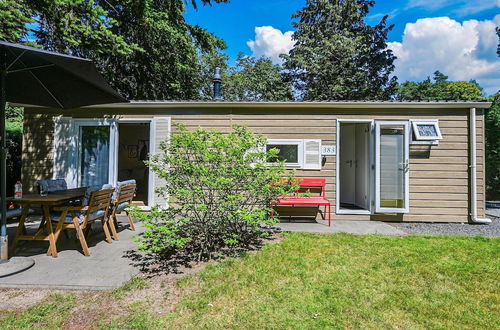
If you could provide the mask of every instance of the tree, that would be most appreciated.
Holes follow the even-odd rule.
[[[433,82],[429,77],[421,82],[416,82],[406,81],[398,86],[396,95],[396,99],[403,101],[426,100],[480,100],[484,99],[483,90],[474,80],[468,82],[462,81],[448,81],[448,77],[439,71],[435,71],[434,73]]]
[[[186,6],[184,0],[56,0],[22,0],[31,11],[38,27],[34,33],[38,43],[47,49],[92,59],[113,87],[128,99],[190,99],[198,97],[200,85],[198,76],[201,68],[198,55],[215,51],[225,48],[224,42],[201,27],[187,24],[183,16]],[[204,4],[227,2],[227,0],[200,0]],[[193,0],[189,2],[196,8],[197,2]]]
[[[497,47],[497,54],[499,58],[500,56],[500,27],[496,27],[496,33],[499,40]]]
[[[487,110],[485,121],[486,144],[485,148],[486,152],[486,195],[487,200],[500,200],[500,91],[493,95],[490,99],[493,103],[490,109]]]
[[[389,99],[395,89],[397,78],[390,76],[394,69],[395,56],[387,47],[386,39],[393,26],[387,26],[387,15],[375,26],[366,25],[364,19],[375,2],[370,0],[307,0],[306,7],[292,15],[300,21],[292,23],[297,30],[294,34],[295,45],[288,56],[284,55],[285,61],[285,67],[289,72],[295,86],[305,100],[385,99]]]
[[[32,22],[30,10],[24,6],[22,2],[15,0],[3,0],[0,4],[0,40],[16,43],[23,39],[28,34],[29,30],[27,24]]]
[[[246,56],[239,52],[235,67],[230,68],[223,76],[222,85],[222,92],[224,100],[237,101],[282,101],[291,100],[293,96],[291,83],[283,76],[281,66],[273,63],[269,58],[257,58]]]
[[[200,55],[200,62],[201,68],[200,72],[198,76],[199,94],[198,99],[205,100],[213,100],[213,80],[216,68],[219,68],[221,73],[223,77],[223,81],[227,80],[226,73],[229,68],[228,62],[229,58],[227,55],[221,52],[213,51],[215,52],[208,52]]]
[[[180,252],[195,260],[209,259],[220,252],[249,247],[267,234],[265,227],[276,222],[270,215],[270,202],[278,196],[288,193],[295,187],[289,184],[271,184],[271,182],[279,182],[285,171],[284,161],[276,161],[273,166],[267,166],[266,159],[278,156],[278,149],[265,151],[266,139],[261,136],[257,136],[244,127],[234,126],[230,133],[200,129],[189,131],[182,125],[177,125],[178,132],[167,141],[161,143],[161,152],[153,156],[149,163],[152,170],[159,177],[165,179],[165,185],[156,191],[169,200],[169,208],[154,208],[150,213],[134,212],[136,216],[142,219],[147,229],[141,239],[140,249],[162,256]]]

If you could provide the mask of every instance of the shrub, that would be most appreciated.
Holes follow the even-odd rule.
[[[500,93],[498,93],[492,97],[493,105],[487,112],[485,120],[486,128],[486,194],[487,200],[500,200]]]
[[[287,183],[275,184],[285,173],[284,162],[277,160],[278,149],[265,151],[266,138],[255,135],[244,127],[234,126],[230,134],[212,130],[197,129],[189,132],[185,126],[177,124],[178,132],[172,135],[171,139],[161,143],[161,153],[152,156],[148,164],[155,174],[166,181],[166,185],[155,191],[169,201],[168,208],[154,207],[149,214],[134,213],[143,220],[147,229],[140,239],[140,249],[162,255],[183,251],[198,260],[209,259],[219,252],[227,252],[250,247],[268,234],[266,228],[276,222],[270,215],[269,202],[280,195],[285,194],[296,188]],[[272,166],[266,165],[266,159],[276,159]]]
[[[7,157],[6,162],[7,166],[6,170],[7,170],[7,195],[13,195],[14,191],[14,185],[16,181],[21,179],[21,170],[22,164],[21,160],[22,156],[22,135],[23,131],[22,122],[16,122],[6,121],[6,135]]]

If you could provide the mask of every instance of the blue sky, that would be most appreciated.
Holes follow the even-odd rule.
[[[495,53],[497,41],[494,27],[500,25],[500,0],[378,0],[367,18],[368,24],[376,24],[384,14],[389,14],[389,23],[395,26],[388,39],[390,47],[398,57],[395,74],[402,80],[422,80],[438,68],[455,80],[477,79],[488,93],[493,93],[500,88],[500,62]],[[242,52],[248,55],[267,56],[278,62],[278,53],[283,52],[292,47],[291,35],[293,30],[291,15],[305,6],[305,0],[233,0],[228,4],[215,4],[211,6],[202,6],[196,11],[190,6],[185,16],[189,23],[200,25],[225,40],[228,46],[226,51],[233,64],[237,53]]]

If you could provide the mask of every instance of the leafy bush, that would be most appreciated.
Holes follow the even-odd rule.
[[[14,192],[14,185],[16,181],[21,179],[22,151],[23,118],[23,108],[13,107],[7,105],[6,112],[6,135],[7,157],[6,161],[7,163],[7,195],[12,195]]]
[[[189,132],[184,125],[176,125],[179,131],[168,140],[161,143],[162,152],[152,157],[148,163],[155,174],[166,181],[166,185],[155,191],[169,201],[169,208],[154,207],[149,214],[133,213],[144,222],[147,230],[140,239],[140,249],[162,255],[169,255],[180,250],[198,260],[209,259],[219,252],[229,252],[250,247],[268,234],[266,228],[277,220],[271,217],[269,205],[270,201],[280,195],[288,193],[295,189],[293,185],[279,179],[285,174],[284,162],[277,160],[272,166],[266,165],[266,159],[278,157],[278,149],[265,150],[266,139],[255,135],[244,127],[234,126],[232,132],[227,133],[211,130],[197,129]],[[278,181],[281,184],[270,184]]]
[[[493,105],[487,112],[485,120],[486,128],[486,188],[487,200],[500,200],[500,92],[492,97],[493,101]]]

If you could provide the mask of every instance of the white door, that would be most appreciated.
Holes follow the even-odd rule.
[[[375,171],[376,186],[375,201],[376,212],[383,213],[409,213],[409,125],[407,121],[382,121],[375,123],[376,132],[375,133],[376,140],[375,147],[375,160],[376,164]]]
[[[355,205],[360,208],[368,210],[370,206],[369,195],[370,160],[369,143],[369,124],[360,123],[356,124],[355,133]]]
[[[355,204],[355,183],[356,179],[355,160],[355,124],[347,123],[340,126],[340,178],[340,204]]]

